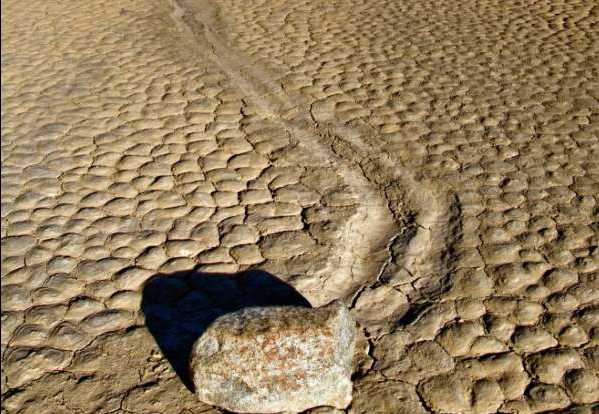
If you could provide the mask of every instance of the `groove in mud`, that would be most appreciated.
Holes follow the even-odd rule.
[[[348,126],[313,113],[313,107],[300,97],[287,94],[273,76],[253,64],[251,59],[232,48],[218,31],[217,10],[207,2],[190,2],[186,0],[170,0],[173,10],[172,17],[179,28],[194,46],[196,54],[215,63],[259,108],[261,114],[290,132],[305,149],[325,154],[339,166],[339,173],[355,192],[361,195],[361,206],[347,225],[334,256],[339,256],[339,262],[330,261],[323,274],[336,274],[350,280],[347,299],[353,305],[366,287],[374,285],[382,275],[388,280],[390,268],[395,272],[406,271],[411,275],[409,299],[413,303],[420,299],[420,287],[426,286],[429,293],[436,291],[442,275],[447,273],[447,263],[441,258],[451,242],[446,235],[458,219],[442,192],[431,183],[417,182],[410,173],[394,163],[382,149],[382,142],[368,125]],[[414,225],[417,229],[405,237],[407,229]],[[396,240],[401,240],[401,246],[394,246]],[[325,284],[335,281],[325,280]]]

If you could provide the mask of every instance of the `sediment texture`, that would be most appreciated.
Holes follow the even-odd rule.
[[[599,113],[598,8],[590,1],[445,1],[290,1],[118,1],[104,2],[2,2],[2,406],[8,412],[152,412],[219,412],[198,402],[182,387],[146,329],[140,306],[143,285],[151,276],[189,270],[230,273],[258,266],[289,282],[315,306],[343,297],[365,333],[354,377],[354,398],[349,413],[466,413],[568,411],[590,413],[599,393],[598,273],[599,269]],[[188,285],[173,301],[195,294]]]

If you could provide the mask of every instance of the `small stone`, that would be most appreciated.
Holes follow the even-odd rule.
[[[355,325],[346,308],[338,301],[324,307],[315,309],[296,307],[261,307],[247,308],[223,316],[214,321],[194,345],[191,356],[191,368],[197,396],[201,401],[239,413],[275,413],[285,411],[297,412],[319,406],[333,406],[342,410],[351,403],[352,384],[351,380],[353,353],[355,345]]]

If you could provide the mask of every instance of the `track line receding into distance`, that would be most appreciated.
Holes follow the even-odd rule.
[[[324,291],[328,282],[341,282],[340,278],[346,278],[348,287],[346,299],[349,304],[355,304],[357,298],[367,290],[376,288],[384,281],[402,281],[404,291],[412,304],[420,300],[422,294],[432,295],[442,289],[442,282],[450,269],[446,253],[456,232],[452,227],[459,226],[455,202],[444,191],[429,182],[417,181],[409,172],[397,165],[383,149],[383,142],[369,125],[350,126],[336,122],[334,118],[313,112],[312,105],[300,96],[288,94],[266,69],[261,68],[250,58],[228,44],[219,23],[217,9],[207,1],[170,0],[173,9],[172,18],[188,40],[194,54],[217,65],[261,111],[261,115],[285,128],[307,150],[325,154],[338,165],[340,174],[353,191],[360,194],[361,202],[357,213],[350,220],[325,270],[336,280],[325,279]],[[406,271],[410,276],[409,282],[394,275]],[[407,311],[407,307],[400,311],[399,317]]]

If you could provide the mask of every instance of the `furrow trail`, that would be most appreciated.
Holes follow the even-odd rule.
[[[211,60],[238,86],[259,109],[260,113],[287,129],[301,146],[312,152],[324,153],[338,165],[338,171],[360,197],[361,207],[348,223],[344,236],[337,241],[336,257],[332,258],[328,270],[337,284],[346,277],[349,286],[355,286],[347,295],[349,303],[356,304],[359,296],[368,290],[375,290],[382,284],[390,284],[407,295],[411,303],[421,300],[423,294],[433,295],[443,288],[442,283],[449,270],[445,253],[453,241],[449,227],[459,227],[459,217],[455,213],[451,196],[430,182],[418,182],[408,170],[395,163],[383,149],[383,142],[367,123],[352,125],[341,124],[332,117],[315,112],[311,104],[298,94],[290,94],[275,80],[276,76],[228,43],[222,25],[218,20],[218,11],[212,3],[204,1],[170,0],[173,8],[172,17],[179,29],[185,33],[199,57]],[[399,317],[409,309],[404,305],[395,316]],[[361,315],[368,320],[370,311]]]

